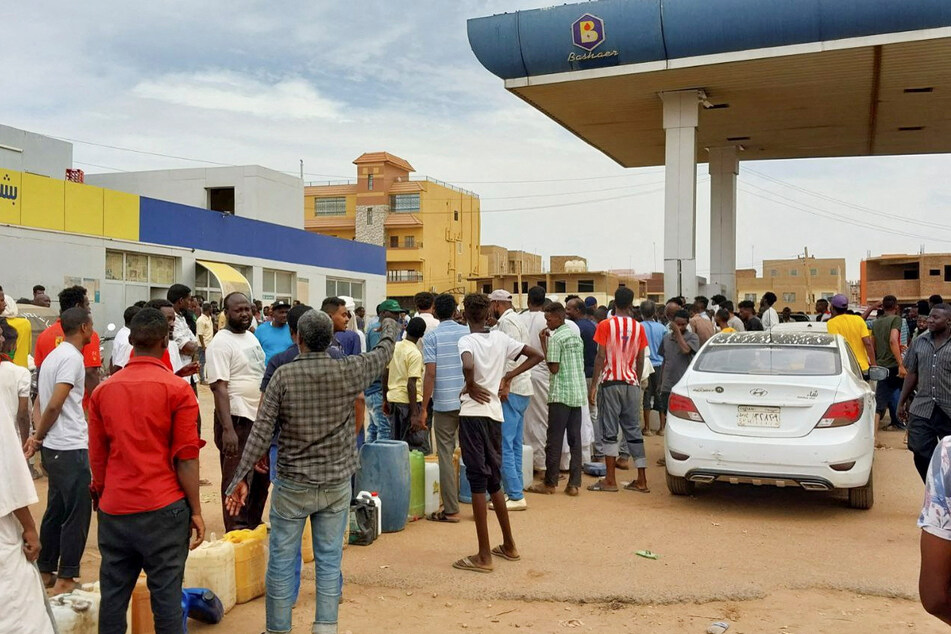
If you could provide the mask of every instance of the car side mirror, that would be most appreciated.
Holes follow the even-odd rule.
[[[870,366],[868,371],[869,379],[873,381],[881,381],[887,379],[889,375],[889,369],[884,367],[878,366]]]

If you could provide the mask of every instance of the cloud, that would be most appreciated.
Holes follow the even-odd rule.
[[[111,0],[86,2],[24,2],[10,15],[0,51],[8,70],[0,103],[0,122],[42,133],[224,163],[259,164],[296,174],[301,158],[308,182],[355,176],[352,160],[365,151],[386,150],[408,159],[421,173],[476,191],[483,197],[482,241],[551,254],[576,253],[587,257],[593,268],[633,268],[646,272],[663,264],[664,195],[640,184],[660,180],[657,170],[625,170],[511,93],[473,57],[466,37],[466,18],[550,4],[550,0],[463,0],[451,3],[323,3],[301,0],[270,4],[245,0],[140,4]],[[951,162],[947,156],[742,162],[738,200],[737,263],[743,267],[766,258],[794,256],[806,246],[818,256],[846,256],[849,277],[858,278],[858,261],[868,253],[951,250],[951,231],[909,223],[907,219],[949,225],[946,178]],[[203,164],[76,143],[73,156],[88,172],[104,170],[89,163],[128,171],[190,167]],[[709,182],[703,179],[697,187],[697,270],[709,272]],[[825,200],[754,175],[751,170],[849,203]],[[765,200],[750,194],[753,185],[795,200]],[[895,229],[928,239],[883,232],[871,225]],[[807,204],[839,219],[811,215]],[[891,219],[871,213],[862,207],[892,215]],[[571,202],[573,206],[528,209]],[[706,166],[699,166],[698,177],[706,179]]]
[[[210,70],[192,73],[172,73],[142,81],[133,88],[132,93],[136,96],[194,108],[240,113],[274,119],[342,119],[342,109],[339,103],[321,96],[311,84],[300,78],[284,78],[272,82],[264,81],[232,71]]]

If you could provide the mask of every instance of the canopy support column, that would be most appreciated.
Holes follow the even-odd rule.
[[[695,239],[696,227],[696,133],[699,105],[705,94],[697,89],[659,93],[663,103],[663,124],[666,134],[665,185],[664,288],[666,297],[681,295],[691,301],[698,292],[696,270]]]
[[[735,145],[709,148],[709,173],[711,177],[711,212],[710,253],[711,265],[710,284],[729,299],[735,301],[736,284],[736,198],[738,168],[738,149]]]

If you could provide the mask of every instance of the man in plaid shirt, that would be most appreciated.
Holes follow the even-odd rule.
[[[546,470],[543,484],[533,484],[529,491],[537,493],[550,494],[554,493],[558,482],[562,445],[566,430],[570,453],[569,479],[565,491],[566,495],[577,496],[581,485],[582,463],[581,433],[582,409],[587,399],[587,386],[584,370],[584,344],[579,334],[565,324],[566,312],[562,304],[555,302],[544,309],[547,329],[540,333],[542,348],[551,374],[548,399],[549,415],[546,443]]]
[[[267,572],[266,621],[267,631],[286,632],[291,630],[291,612],[295,598],[295,566],[306,518],[311,518],[315,556],[317,599],[313,633],[336,632],[343,533],[348,520],[351,492],[350,478],[359,465],[355,445],[354,401],[382,372],[391,359],[398,334],[397,322],[389,318],[382,319],[380,340],[371,352],[333,360],[327,351],[333,339],[334,324],[325,312],[310,310],[298,320],[299,357],[277,369],[268,385],[237,470],[227,492],[227,508],[234,515],[246,501],[248,487],[245,479],[268,449],[275,430],[279,430],[277,471],[271,501],[269,544],[270,561]]]

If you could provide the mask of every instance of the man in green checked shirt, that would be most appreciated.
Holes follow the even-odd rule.
[[[528,490],[535,493],[554,494],[557,485],[563,441],[566,431],[570,453],[569,480],[564,492],[568,495],[577,496],[581,485],[582,463],[581,432],[582,408],[587,403],[587,388],[584,371],[584,344],[579,334],[565,324],[566,312],[563,305],[556,302],[544,309],[547,329],[540,333],[540,340],[551,375],[548,401],[549,417],[546,441],[546,470],[543,484],[534,484]]]

